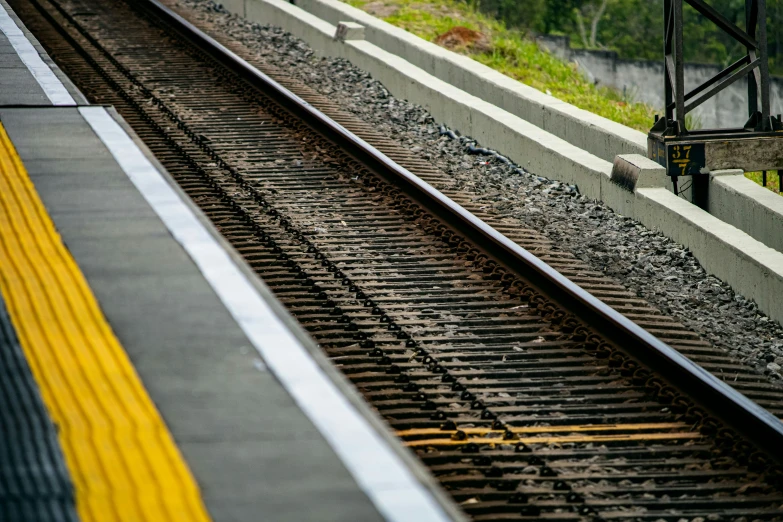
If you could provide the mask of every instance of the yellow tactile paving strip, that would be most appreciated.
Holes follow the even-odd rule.
[[[58,435],[75,487],[78,513],[82,522],[134,521],[209,521],[196,483],[158,412],[150,399],[133,367],[103,315],[83,275],[58,235],[4,128],[0,125],[0,288],[21,344],[52,419],[58,428]]]

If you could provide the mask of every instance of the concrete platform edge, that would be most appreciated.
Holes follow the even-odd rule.
[[[38,53],[42,60],[63,85],[74,101],[78,105],[89,105],[87,99],[71,81],[68,77],[49,56],[41,44],[22,22],[8,3],[4,0],[0,0],[0,5],[8,14],[22,32],[25,37],[32,45]]]
[[[175,228],[167,224],[170,232],[199,266],[198,256],[205,260],[204,248],[214,250],[212,259],[203,265],[202,273],[263,357],[272,356],[277,362],[268,365],[278,381],[291,395],[329,443],[365,493],[388,520],[462,520],[460,512],[416,458],[408,452],[352,387],[331,364],[318,347],[285,311],[273,295],[224,241],[207,219],[198,211],[117,113],[98,107],[84,107],[86,100],[70,80],[63,74],[4,0],[3,5],[4,29],[17,53],[25,53],[27,61],[19,54],[31,74],[30,83],[38,82],[54,106],[69,105],[80,113],[121,165],[128,177],[163,221],[169,220]],[[308,370],[312,378],[307,385],[300,384],[274,352],[263,351],[257,341],[263,337],[262,323],[280,341],[287,336],[308,356],[293,355],[303,367],[315,366],[318,370]],[[236,299],[225,298],[228,286],[256,303],[279,321],[282,328],[273,326],[274,322],[238,311]],[[314,395],[310,389],[323,391],[316,403],[328,410],[314,415],[318,407],[309,405],[307,398]],[[337,418],[346,421],[344,429],[324,420],[333,408]],[[231,283],[222,275],[214,276],[218,266],[236,271]],[[44,115],[49,107],[44,104],[20,108]],[[204,232],[200,243],[194,243],[193,235],[200,227]],[[215,263],[214,257],[226,256],[223,266]],[[176,221],[188,217],[195,226]],[[179,212],[172,205],[177,199],[182,206]],[[372,468],[376,460],[383,470]],[[287,376],[274,372],[275,366]],[[138,151],[133,159],[133,147]]]

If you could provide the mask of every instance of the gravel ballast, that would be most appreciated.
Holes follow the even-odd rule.
[[[209,0],[184,0],[174,5],[180,10],[186,9],[193,21],[204,20],[255,52],[259,59],[275,66],[341,105],[342,109],[353,114],[453,177],[462,191],[479,197],[499,215],[515,219],[523,226],[542,233],[561,250],[569,252],[637,294],[659,310],[673,317],[714,345],[720,347],[766,376],[771,381],[780,382],[783,363],[783,328],[760,312],[755,303],[737,294],[726,284],[707,273],[687,249],[632,219],[617,214],[602,203],[580,195],[575,187],[528,173],[502,158],[467,152],[472,147],[492,147],[460,136],[457,129],[444,135],[443,129],[424,108],[393,97],[381,84],[345,60],[318,57],[307,44],[277,28],[252,23],[228,13],[219,5]]]

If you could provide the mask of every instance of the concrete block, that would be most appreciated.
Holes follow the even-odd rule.
[[[618,155],[614,161],[610,179],[614,183],[622,187],[631,192],[635,192],[636,188],[662,187],[667,186],[669,183],[665,168],[654,161],[644,156],[637,154],[630,154],[626,155]]]
[[[221,0],[220,2],[225,9],[234,14],[241,16],[245,16],[245,0]]]
[[[627,189],[611,180],[611,173],[603,176],[601,180],[601,200],[612,209],[615,213],[625,216],[635,216],[636,210],[636,199],[635,194]]]
[[[755,301],[760,309],[776,320],[783,321],[783,301],[779,297],[783,291],[783,254],[767,246],[735,227],[680,198],[663,188],[646,188],[637,190],[635,217],[648,227],[657,229],[669,237],[689,248],[707,271],[730,284],[735,291]]]
[[[335,40],[344,42],[350,40],[364,40],[365,36],[365,27],[354,22],[338,22],[334,37]]]
[[[741,170],[727,170],[711,172],[709,191],[709,211],[716,217],[742,230],[757,240],[778,251],[783,251],[783,197],[765,188],[746,178]]]
[[[710,172],[711,177],[728,176],[744,175],[744,171],[741,169],[728,169],[724,170],[715,170]]]
[[[316,52],[326,56],[341,56],[338,45],[333,39],[336,30],[335,26],[324,21],[317,17],[303,11],[296,6],[282,0],[245,0],[245,17],[251,21],[278,26],[309,43]]]

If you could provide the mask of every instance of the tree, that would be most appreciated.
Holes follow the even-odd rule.
[[[617,51],[622,58],[662,61],[663,45],[663,0],[465,0],[477,3],[482,10],[499,18],[511,26],[548,34],[568,35],[575,44],[588,48],[603,48]],[[690,62],[711,63],[726,65],[744,55],[744,48],[686,4],[684,11],[684,43],[685,59]],[[783,0],[767,0],[768,31],[770,71],[783,73]],[[745,28],[745,0],[704,0],[741,28]]]
[[[565,33],[570,25],[572,20],[574,9],[579,7],[584,2],[581,0],[547,0],[547,10],[542,15],[541,24],[544,28],[543,32],[548,34],[553,33]]]
[[[593,2],[588,2],[580,8],[575,8],[574,12],[582,42],[585,48],[595,48],[598,46],[597,42],[598,28],[599,24],[605,13],[608,4],[608,0],[600,0],[600,5]],[[589,40],[588,38],[584,22],[584,16],[591,16]]]

